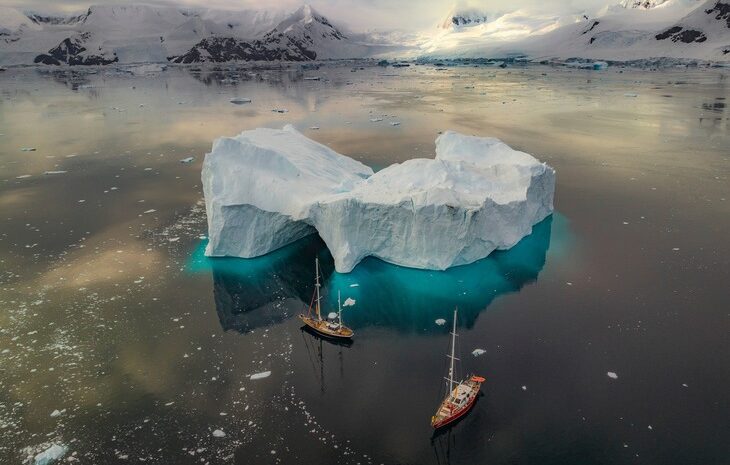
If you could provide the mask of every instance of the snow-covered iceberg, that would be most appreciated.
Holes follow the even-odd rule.
[[[202,176],[207,210],[210,241],[205,253],[210,256],[236,256],[248,258],[262,255],[309,234],[318,232],[333,255],[337,272],[349,272],[365,257],[374,256],[391,263],[409,267],[441,270],[479,260],[497,249],[509,249],[531,232],[532,226],[552,213],[555,175],[553,169],[528,154],[514,150],[497,139],[476,137],[446,132],[436,140],[436,159],[415,159],[388,167],[375,174],[367,167],[303,136],[290,125],[281,130],[259,129],[244,132],[237,137],[218,139],[205,159]]]

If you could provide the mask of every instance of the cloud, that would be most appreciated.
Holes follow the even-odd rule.
[[[434,28],[444,17],[454,5],[479,9],[492,16],[496,16],[520,9],[543,14],[549,12],[556,15],[580,13],[584,12],[593,13],[606,4],[606,0],[458,0],[451,2],[440,0],[310,0],[309,4],[335,22],[346,24],[356,30],[395,30],[414,31]],[[11,6],[26,11],[65,13],[82,12],[92,4],[128,4],[133,2],[118,0],[97,0],[93,1],[71,0],[0,0],[0,6]],[[223,9],[262,9],[273,7],[270,0],[143,0],[135,3]],[[274,3],[278,9],[293,10],[302,4],[304,0],[278,0]]]

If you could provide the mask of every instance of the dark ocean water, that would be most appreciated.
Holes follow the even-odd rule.
[[[77,71],[9,70],[0,77],[0,463],[19,463],[53,443],[65,445],[79,463],[215,464],[219,463],[426,464],[726,464],[730,455],[730,339],[730,245],[730,127],[728,74],[722,70],[582,71],[538,66],[512,69],[454,68],[442,72],[426,66],[389,70],[332,65],[312,72],[172,69],[146,77],[106,69],[93,74]],[[331,255],[315,235],[256,260],[204,258],[206,228],[199,174],[202,160],[214,138],[261,126],[277,127],[293,123],[309,136],[375,168],[417,157],[432,157],[436,133],[448,129],[498,138],[551,164],[557,170],[556,212],[511,250],[498,252],[474,264],[440,272],[406,269],[367,258],[350,274],[335,274]],[[448,321],[458,305],[461,369],[487,378],[473,411],[452,428],[435,436],[428,423],[440,399],[449,341]],[[333,344],[302,330],[296,315],[311,301],[315,255],[323,264],[325,312],[336,309],[338,293],[355,301],[342,315],[357,334],[352,344]],[[250,105],[231,105],[233,96],[253,98]],[[304,81],[304,74],[322,76],[322,81]]]

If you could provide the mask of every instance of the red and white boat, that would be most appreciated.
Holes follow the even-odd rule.
[[[454,377],[454,363],[457,359],[454,354],[455,350],[457,319],[458,309],[455,309],[454,314],[451,347],[450,355],[446,355],[450,358],[450,365],[447,378],[445,378],[447,385],[447,395],[441,403],[436,413],[431,420],[431,425],[436,429],[444,427],[454,422],[464,416],[472,407],[480,391],[481,385],[486,380],[483,377],[472,375],[461,381],[456,381]]]

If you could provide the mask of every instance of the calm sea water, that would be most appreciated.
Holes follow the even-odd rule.
[[[400,70],[333,65],[316,70],[171,69],[145,76],[118,71],[12,70],[0,74],[0,463],[20,463],[52,443],[63,444],[78,463],[186,463],[459,464],[490,463],[585,464],[725,464],[730,456],[730,319],[730,180],[730,76],[721,70],[581,71],[537,66],[509,69],[414,66]],[[445,129],[496,137],[551,164],[557,170],[556,211],[513,249],[496,253],[478,263],[441,272],[410,270],[367,259],[350,274],[335,274],[331,256],[319,239],[312,236],[257,260],[204,258],[206,227],[199,174],[202,159],[215,137],[257,127],[280,127],[291,122],[309,136],[377,169],[415,157],[433,157],[433,140]],[[449,341],[448,328],[434,322],[450,318],[454,307],[459,307],[461,369],[488,378],[472,413],[449,430],[434,436],[428,421],[439,401]],[[302,330],[296,315],[311,301],[314,256],[322,262],[326,311],[336,309],[337,291],[356,302],[342,316],[357,334],[352,344],[332,344]],[[228,103],[235,96],[252,98],[250,105]],[[250,375],[272,372],[259,380]]]

